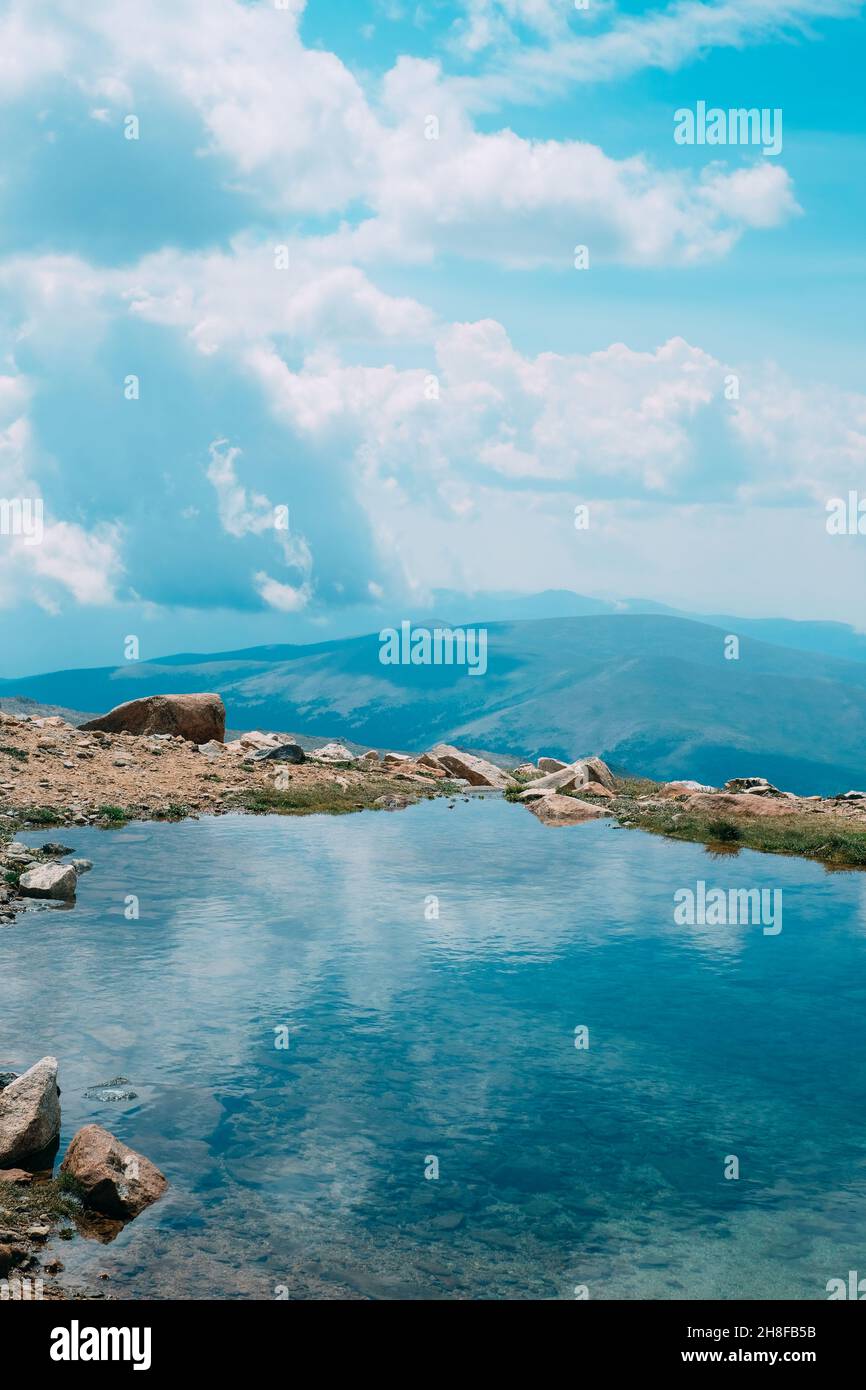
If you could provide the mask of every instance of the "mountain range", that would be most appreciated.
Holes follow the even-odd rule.
[[[462,666],[382,665],[378,633],[308,645],[279,645],[208,654],[184,653],[120,666],[61,671],[0,682],[0,697],[23,697],[69,709],[101,711],[142,695],[213,690],[223,695],[230,729],[268,728],[305,735],[342,736],[362,745],[417,752],[442,739],[466,748],[534,758],[543,754],[569,759],[596,752],[618,770],[660,778],[689,777],[717,785],[734,776],[761,775],[799,794],[829,794],[866,784],[866,660],[852,657],[859,635],[841,625],[729,619],[698,621],[668,613],[616,612],[487,622],[487,673],[473,676]],[[789,646],[765,638],[768,624],[776,636],[795,628]],[[739,636],[739,657],[726,658],[727,633]],[[832,653],[833,643],[847,651],[844,657]]]

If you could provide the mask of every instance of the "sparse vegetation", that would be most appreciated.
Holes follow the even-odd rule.
[[[115,805],[102,805],[97,810],[97,815],[103,823],[118,825],[127,822],[130,818],[126,810],[119,806]]]
[[[23,823],[38,826],[54,826],[63,824],[63,817],[56,811],[49,807],[31,807],[22,809],[17,813]]]
[[[331,782],[312,785],[293,784],[283,790],[268,786],[255,788],[239,795],[238,807],[252,814],[338,814],[373,808],[376,800],[383,795],[407,795],[406,784],[387,780],[383,778],[372,784],[355,782],[343,787]]]
[[[776,817],[745,817],[736,821],[685,809],[675,801],[665,806],[642,806],[624,798],[610,805],[617,816],[639,829],[677,839],[702,843],[709,847],[744,848],[761,852],[805,857],[837,869],[866,869],[866,827],[817,814]]]
[[[26,761],[30,758],[27,750],[21,749],[7,745],[0,745],[0,752],[18,761]]]

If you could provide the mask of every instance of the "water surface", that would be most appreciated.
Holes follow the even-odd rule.
[[[824,1298],[827,1280],[862,1266],[866,1244],[866,878],[745,851],[733,859],[604,823],[557,829],[542,826],[523,808],[490,798],[426,802],[405,812],[298,818],[227,818],[62,832],[66,843],[94,862],[72,911],[36,908],[0,934],[0,1065],[23,1067],[47,1052],[60,1058],[64,1146],[82,1123],[99,1122],[155,1161],[171,1179],[170,1193],[107,1246],[79,1239],[57,1245],[69,1277],[89,1283],[106,1271],[115,1297],[256,1298],[572,1298],[582,1284],[593,1298]],[[673,893],[702,879],[713,886],[782,888],[783,932],[766,937],[759,926],[679,927],[673,921]],[[85,1090],[122,1074],[138,1097],[118,1104],[86,1098]],[[738,1156],[740,1180],[724,1179],[726,1156]],[[574,1048],[577,1026],[589,1027],[589,1049]],[[274,1047],[279,1028],[288,1029],[288,1050]],[[134,895],[140,917],[124,916]]]

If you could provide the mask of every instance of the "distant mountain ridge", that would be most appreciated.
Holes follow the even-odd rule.
[[[341,734],[359,744],[419,751],[440,740],[532,758],[545,754],[567,758],[596,752],[620,770],[664,778],[686,776],[717,785],[732,776],[759,774],[800,794],[831,793],[866,784],[866,663],[777,645],[747,637],[739,623],[740,659],[726,661],[721,626],[659,614],[597,615],[488,623],[488,673],[473,677],[456,666],[385,666],[380,663],[378,633],[303,646],[272,646],[209,654],[177,654],[155,661],[53,673],[0,683],[0,696],[22,696],[66,708],[104,711],[124,700],[155,693],[216,690],[224,697],[230,728],[274,728],[310,736]]]

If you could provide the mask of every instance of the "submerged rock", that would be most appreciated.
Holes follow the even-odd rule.
[[[51,1148],[59,1137],[61,1116],[57,1078],[57,1062],[54,1057],[46,1056],[0,1091],[0,1167],[10,1167]]]
[[[127,1101],[137,1098],[137,1093],[129,1088],[129,1079],[121,1076],[85,1089],[84,1095],[88,1099],[109,1102]]]
[[[111,1217],[132,1218],[161,1197],[169,1185],[167,1179],[151,1161],[128,1147],[100,1126],[89,1124],[75,1134],[61,1165],[61,1172],[69,1175],[79,1184],[84,1204]]]

